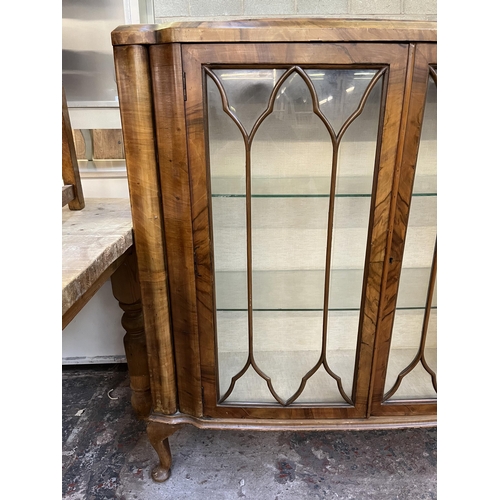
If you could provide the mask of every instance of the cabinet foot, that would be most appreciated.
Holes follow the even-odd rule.
[[[168,438],[180,427],[156,422],[150,422],[147,427],[147,433],[151,444],[157,453],[159,458],[160,462],[153,470],[151,475],[153,480],[157,482],[165,482],[170,476],[170,472],[172,461],[172,457],[168,440]]]

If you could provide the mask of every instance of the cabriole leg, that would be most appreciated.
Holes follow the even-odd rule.
[[[160,462],[152,471],[152,479],[157,482],[165,482],[170,476],[170,470],[172,462],[172,458],[168,438],[180,427],[157,422],[150,422],[147,427],[148,436],[151,444],[157,452]]]

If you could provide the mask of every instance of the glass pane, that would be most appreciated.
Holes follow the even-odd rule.
[[[274,381],[273,385],[281,398],[288,399],[298,390],[302,377],[315,365],[321,351],[323,303],[329,196],[313,197],[307,181],[295,196],[262,196],[258,189],[260,184],[254,187],[253,179],[271,178],[281,194],[284,190],[280,187],[281,179],[295,177],[306,179],[319,173],[324,177],[329,177],[332,167],[333,145],[326,127],[313,112],[311,92],[299,73],[292,73],[284,82],[279,89],[272,114],[267,117],[256,133],[252,146],[252,269],[254,316],[255,360],[263,371]],[[275,321],[272,315],[259,313],[256,309],[271,307],[281,310],[296,309],[300,310],[313,309],[315,313],[310,321],[285,321],[286,328],[280,342],[281,348],[270,353],[269,336],[278,335],[272,328]]]
[[[235,375],[244,367],[248,357],[248,316],[246,311],[231,311],[217,310],[217,332],[218,368],[219,386],[220,394],[224,395],[230,387],[231,379]]]
[[[380,79],[369,94],[361,113],[351,124],[346,131],[340,143],[336,192],[336,196],[362,196],[371,197],[373,186],[373,176],[376,153],[378,128],[380,115],[382,88],[383,81]],[[356,210],[351,213],[351,217],[366,217],[366,210],[363,209],[359,214]]]
[[[224,398],[234,376],[238,374],[249,360],[255,360],[235,383],[233,391],[224,401],[233,404],[246,402],[277,403],[257,370],[269,377],[279,398],[284,401],[296,395],[304,376],[324,358],[329,366],[322,366],[309,378],[296,403],[346,403],[334,378],[328,374],[328,368],[342,379],[342,388],[350,398],[352,394],[363,278],[378,133],[382,80],[374,86],[362,112],[344,133],[337,154],[338,162],[333,232],[326,352],[322,353],[328,225],[334,144],[326,126],[313,110],[313,95],[299,72],[293,72],[276,88],[272,111],[260,124],[251,140],[248,134],[268,106],[273,87],[286,70],[221,69],[213,71],[225,90],[229,108],[247,132],[246,139],[232,118],[224,111],[219,89],[207,76],[208,117],[217,317],[217,347],[220,395]],[[340,127],[359,106],[363,92],[377,71],[367,70],[371,76],[352,89],[352,80],[358,70],[307,70],[318,92],[326,92],[332,86],[325,111],[331,121]],[[248,322],[247,241],[251,249],[252,332]],[[251,200],[246,200],[245,145],[249,150]],[[246,227],[247,209],[251,218],[251,228]]]
[[[357,335],[359,319],[359,311],[341,310],[329,311],[328,320],[327,353],[328,365],[333,372],[341,378],[343,389],[348,396],[352,398],[353,381],[357,343]],[[308,381],[304,391],[297,400],[297,403],[317,402],[332,403],[346,403],[340,392],[336,381],[321,367]],[[310,365],[312,367],[317,360],[317,356]]]
[[[376,156],[382,83],[380,79],[371,91],[361,114],[350,125],[341,140],[338,159],[336,195],[333,226],[330,286],[328,329],[329,348],[327,354],[327,362],[335,374],[341,375],[343,385],[348,384],[351,389],[354,375],[356,344],[358,334],[363,282],[371,204],[371,195]],[[354,112],[364,94],[356,90],[357,102],[350,98],[349,103]],[[367,87],[373,75],[368,80],[361,80],[362,90]],[[338,329],[337,322],[343,327]],[[349,311],[347,318],[345,309]]]
[[[240,132],[237,127],[223,111],[220,92],[213,81],[207,77],[207,90],[210,174],[212,184],[215,178],[229,174],[243,188],[238,197],[212,197],[212,236],[215,276],[216,306],[216,328],[218,351],[221,361],[219,365],[219,390],[222,395],[228,390],[232,377],[245,365],[248,355],[248,317],[246,312],[248,308],[246,249],[246,200],[244,188],[245,182],[245,146]],[[238,287],[227,286],[233,275],[238,276]],[[229,360],[229,364],[221,359]]]
[[[277,403],[269,390],[266,382],[255,370],[251,365],[248,369],[236,382],[234,388],[230,395],[224,402],[236,404],[243,404],[252,402],[267,403]],[[222,365],[219,369],[220,373],[228,372],[233,376],[240,370],[238,363],[235,363],[233,352],[228,357],[226,353],[220,353],[218,362]]]
[[[310,377],[303,391],[297,400],[297,403],[307,404],[308,403],[345,403],[345,401],[338,389],[336,380],[329,375],[323,365]],[[308,361],[310,369],[317,361],[317,354],[315,359],[310,355]]]
[[[347,120],[357,109],[368,86],[373,79],[378,70],[374,69],[367,69],[323,70],[306,70],[314,85],[318,96],[318,100],[322,113],[326,116],[336,133],[338,134],[341,128]],[[364,140],[361,135],[357,140]]]
[[[245,128],[249,135],[257,120],[263,112],[267,109],[272,91],[279,79],[285,71],[281,69],[219,69],[213,71],[217,76],[224,87],[229,104],[230,109],[235,115]]]
[[[293,396],[298,389],[304,376],[317,362],[321,348],[322,311],[254,311],[255,359],[258,365],[272,380],[274,389],[282,399],[286,400]]]
[[[433,372],[437,374],[437,308],[432,308],[430,316],[427,331],[426,343],[424,351],[425,359],[429,367]],[[435,287],[434,294],[434,300],[437,295]]]
[[[437,374],[436,347],[437,288],[434,289],[425,345],[423,352],[419,352],[423,329],[427,297],[437,231],[437,202],[436,179],[437,170],[436,151],[436,86],[433,79],[429,76],[425,108],[408,225],[403,260],[403,265],[398,294],[385,386],[386,393],[392,389],[400,373],[409,366],[416,357],[423,355],[423,360],[433,372]],[[390,399],[435,398],[436,394],[432,384],[432,377],[425,369],[423,364],[420,360],[415,368],[403,378],[400,386]]]
[[[416,167],[416,175],[413,196],[436,196],[437,192],[437,88],[436,84],[431,76],[429,76],[423,122]]]
[[[221,97],[218,88],[211,78],[207,76],[207,101],[208,107],[210,166],[211,188],[213,196],[245,196],[245,145],[241,133],[235,123],[223,110]]]
[[[298,73],[292,73],[281,86],[276,97],[273,113],[266,118],[257,131],[252,147],[252,193],[253,197],[266,196],[311,196],[322,195],[329,198],[333,148],[329,133],[319,117],[314,114],[312,106],[312,97],[306,84]],[[297,201],[293,201],[288,206],[294,205]]]

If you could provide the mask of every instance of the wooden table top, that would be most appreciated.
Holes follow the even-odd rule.
[[[99,199],[85,198],[85,209],[77,211],[70,211],[67,206],[62,209],[62,315],[78,301],[112,263],[126,252],[133,245],[132,221],[129,199]]]

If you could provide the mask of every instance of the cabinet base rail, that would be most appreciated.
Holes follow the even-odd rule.
[[[303,432],[326,431],[347,431],[396,429],[416,427],[437,427],[437,415],[404,416],[390,417],[377,416],[360,419],[328,419],[314,420],[297,419],[283,420],[271,419],[199,418],[180,413],[174,414],[169,416],[152,413],[147,420],[148,424],[147,431],[150,442],[158,455],[160,462],[152,471],[152,479],[157,482],[165,482],[170,476],[170,471],[172,463],[172,458],[168,438],[176,431],[185,425],[192,425],[200,429],[221,430],[277,431],[299,431]]]

